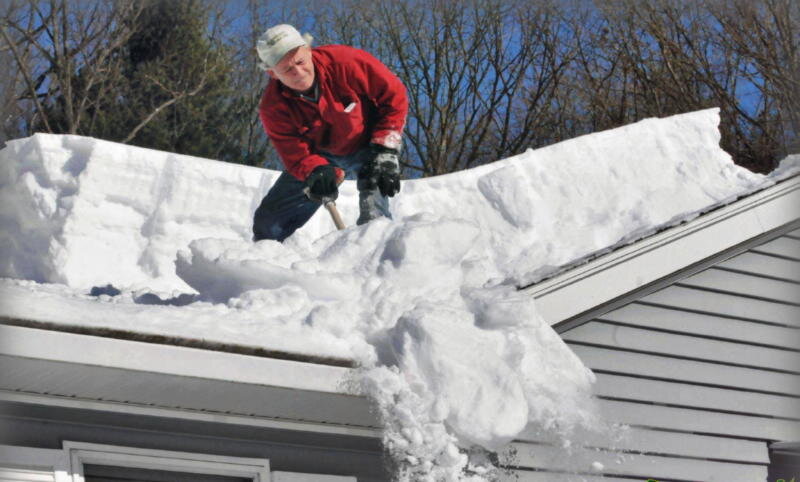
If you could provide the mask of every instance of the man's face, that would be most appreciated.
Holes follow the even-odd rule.
[[[315,73],[311,55],[311,49],[306,46],[301,46],[289,52],[276,64],[274,68],[268,70],[269,75],[277,79],[291,89],[300,92],[305,92],[311,89],[313,85],[315,77]]]

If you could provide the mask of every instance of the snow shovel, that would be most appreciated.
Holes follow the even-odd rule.
[[[302,190],[310,200],[321,203],[328,211],[337,229],[342,231],[346,227],[341,217],[335,204],[335,198],[326,196],[320,197],[315,195],[310,192],[310,188],[307,187]],[[337,186],[343,182],[345,178],[345,174],[343,170],[340,170],[342,176],[337,176]]]

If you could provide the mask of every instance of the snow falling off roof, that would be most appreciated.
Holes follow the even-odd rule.
[[[737,167],[719,146],[718,108],[661,119],[653,119],[568,141],[455,174],[404,182],[401,193],[391,202],[395,221],[381,220],[336,233],[323,209],[286,243],[250,242],[251,215],[278,173],[73,136],[39,135],[11,142],[0,154],[0,273],[3,316],[92,325],[354,359],[363,366],[361,388],[377,400],[387,427],[385,442],[409,478],[428,473],[439,479],[455,479],[470,462],[456,447],[499,448],[531,423],[543,430],[592,425],[590,394],[593,375],[538,315],[532,300],[516,292],[515,286],[582,257],[632,239],[772,183],[770,179]],[[357,218],[357,193],[353,181],[346,181],[337,204],[349,225]],[[111,284],[122,290],[120,296],[87,296],[88,289]],[[193,292],[177,306],[152,306],[148,301]]]

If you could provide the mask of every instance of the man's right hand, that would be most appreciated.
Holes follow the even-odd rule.
[[[316,167],[307,178],[305,182],[308,188],[310,199],[319,200],[326,198],[333,201],[338,197],[338,185],[342,176],[338,175],[337,168],[329,164]]]

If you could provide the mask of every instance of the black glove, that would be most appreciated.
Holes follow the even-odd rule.
[[[305,182],[308,188],[308,196],[313,200],[321,201],[324,197],[334,201],[338,196],[338,188],[336,170],[331,164],[325,164],[317,167],[310,173]]]
[[[371,190],[378,189],[383,196],[391,197],[400,191],[400,177],[399,168],[398,151],[378,144],[371,144],[358,175],[358,186],[359,190]]]

